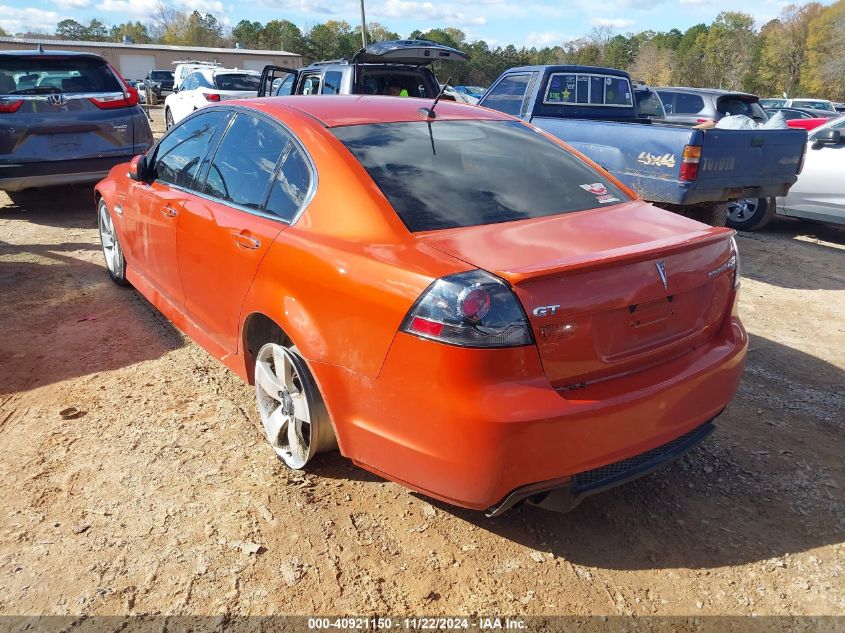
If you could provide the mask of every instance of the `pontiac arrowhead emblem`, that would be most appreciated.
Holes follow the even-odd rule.
[[[668,290],[668,286],[666,273],[665,268],[665,262],[661,261],[655,263],[656,267],[659,274],[665,290]]]

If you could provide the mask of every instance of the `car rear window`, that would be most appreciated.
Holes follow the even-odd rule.
[[[747,98],[733,97],[719,97],[717,104],[717,108],[720,113],[724,115],[744,115],[749,117],[758,121],[764,121],[768,118],[765,112],[758,102]]]
[[[36,58],[10,57],[0,58],[0,94],[33,94],[54,92],[77,93],[102,93],[121,92],[123,87],[104,61],[94,59],[78,58],[55,58],[51,56],[44,56]]]
[[[462,121],[409,122],[338,127],[332,130],[369,173],[409,230],[413,232],[488,224],[555,215],[626,201],[630,198],[596,170],[558,144],[516,121]]]
[[[256,75],[240,74],[222,74],[214,76],[214,81],[216,89],[221,90],[244,91],[258,91],[260,77]]]
[[[172,81],[174,77],[172,72],[168,71],[152,71],[151,75],[151,79],[155,80],[168,81]]]

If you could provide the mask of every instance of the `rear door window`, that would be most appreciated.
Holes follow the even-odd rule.
[[[664,109],[667,115],[670,115],[675,113],[674,103],[675,95],[674,93],[662,91],[658,91],[658,95],[660,98],[664,107]]]
[[[308,162],[304,154],[295,144],[291,143],[287,154],[277,174],[268,198],[265,210],[274,214],[286,221],[291,222],[305,202],[311,187],[312,177]]]
[[[156,180],[190,189],[196,189],[195,179],[199,171],[200,162],[209,149],[215,133],[227,116],[227,112],[222,110],[211,110],[199,114],[174,127],[160,142],[156,148],[153,159],[153,168]]]
[[[104,61],[87,58],[56,58],[46,56],[36,59],[23,57],[19,58],[9,57],[0,60],[0,94],[33,94],[57,92],[72,93],[110,93],[123,91],[123,86]]]
[[[481,105],[518,117],[522,108],[522,103],[526,96],[527,88],[531,79],[532,73],[515,73],[506,76],[493,87],[486,95]]]
[[[306,75],[301,82],[299,90],[299,94],[308,95],[315,94],[319,94],[320,86],[320,75]]]
[[[338,71],[327,71],[324,76],[322,90],[322,94],[340,94],[340,89],[342,77],[342,73]]]
[[[676,96],[674,112],[676,114],[696,114],[700,112],[704,109],[704,101],[702,97],[696,94],[682,93],[677,93]]]
[[[410,231],[422,231],[487,224],[555,215],[627,201],[629,197],[603,175],[558,144],[517,121],[451,120],[428,123],[424,121],[339,127],[331,130],[365,168]]]
[[[223,201],[251,209],[260,209],[279,160],[288,143],[288,139],[279,128],[264,120],[251,114],[240,112],[229,127],[218,147],[210,164],[202,192]]]

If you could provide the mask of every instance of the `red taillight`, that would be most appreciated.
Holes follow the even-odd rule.
[[[683,181],[692,181],[696,179],[698,175],[701,152],[701,146],[686,145],[683,151],[680,172],[680,179]]]
[[[213,93],[202,93],[205,99],[210,102],[219,102],[221,99],[219,94]]]
[[[17,111],[23,103],[23,99],[16,99],[10,100],[4,99],[0,99],[0,113],[13,113]]]
[[[480,270],[474,270],[439,278],[431,284],[410,310],[401,327],[402,331],[439,342],[466,347],[482,348],[513,347],[533,344],[533,340],[529,323],[516,296],[507,283],[500,279]]]
[[[99,97],[89,99],[94,105],[101,109],[113,109],[133,106],[138,103],[138,93],[136,89],[126,86],[124,94],[106,95]]]
[[[437,337],[441,335],[443,330],[443,324],[416,316],[415,315],[410,324],[410,330],[420,334]]]
[[[697,121],[696,122],[700,124],[701,123],[709,123],[714,121],[711,119],[699,118],[695,120]]]

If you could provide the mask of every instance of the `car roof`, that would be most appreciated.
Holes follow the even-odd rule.
[[[289,109],[295,109],[317,120],[326,127],[418,121],[430,120],[419,112],[420,108],[429,108],[434,100],[409,97],[395,97],[368,95],[316,95],[306,97],[299,96],[271,97],[230,102],[246,107],[258,109],[272,115],[281,116]],[[439,101],[435,109],[436,120],[515,120],[511,117],[496,111],[451,101]]]
[[[30,50],[5,50],[0,53],[0,57],[10,57],[49,58],[54,57],[69,58],[67,57],[94,59],[100,61],[105,61],[104,57],[94,53],[74,51],[48,50],[28,49]]]
[[[728,95],[745,97],[760,98],[756,95],[740,91],[736,91],[719,89],[703,88],[681,87],[658,87],[653,89],[658,91],[679,92],[686,92],[698,94],[702,94],[716,96],[723,96]]]

